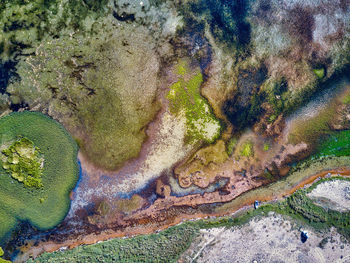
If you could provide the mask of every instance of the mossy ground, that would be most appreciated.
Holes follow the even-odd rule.
[[[59,39],[49,38],[38,47],[37,52],[20,60],[17,67],[17,72],[22,80],[10,84],[7,89],[12,102],[18,101],[23,102],[44,112],[49,111],[50,116],[60,120],[77,140],[83,153],[94,165],[107,170],[114,170],[120,168],[125,161],[138,156],[142,144],[146,138],[145,130],[149,122],[153,120],[160,107],[157,98],[158,81],[157,77],[159,63],[157,55],[152,48],[154,42],[146,28],[137,27],[127,24],[118,25],[112,15],[95,21],[94,26],[96,33],[88,37],[77,34],[70,36],[61,35]]]
[[[246,140],[239,146],[238,153],[237,152],[238,157],[242,156],[247,157],[253,157],[254,155],[254,145],[252,141],[250,140]]]
[[[236,146],[237,146],[238,140],[236,137],[232,137],[234,138],[231,138],[228,142],[226,146],[226,151],[229,156],[231,156],[232,155],[234,151]]]
[[[192,178],[193,174],[200,173],[204,174],[205,179],[201,182],[205,184],[204,181],[208,182],[216,177],[216,173],[211,173],[211,170],[215,169],[216,166],[224,163],[228,159],[229,155],[227,154],[225,142],[222,140],[217,140],[215,143],[203,148],[198,151],[183,165],[176,167],[174,171],[179,177],[179,181],[181,181],[183,187],[188,187],[191,185],[183,184],[182,178]],[[191,179],[193,184],[199,184]]]
[[[40,149],[35,147],[34,143],[26,138],[21,138],[14,142],[6,149],[2,150],[2,167],[15,179],[22,183],[28,187],[42,187],[42,179],[43,167],[44,159],[40,155]]]
[[[345,130],[343,131],[333,132],[324,140],[319,144],[317,151],[317,156],[350,156],[350,130]]]
[[[1,166],[0,169],[0,240],[1,242],[20,221],[28,221],[36,228],[45,230],[53,227],[60,223],[68,211],[70,203],[69,194],[78,180],[77,147],[76,143],[67,132],[59,123],[40,113],[34,112],[22,112],[20,113],[13,113],[0,119],[0,144],[7,144],[20,136],[27,138],[35,144],[41,151],[45,158],[42,177],[43,186],[40,188],[29,188],[11,177]]]
[[[168,94],[166,96],[170,103],[170,113],[179,115],[183,114],[186,119],[186,124],[187,128],[186,133],[186,141],[190,143],[195,143],[199,141],[208,143],[212,143],[220,136],[221,130],[220,122],[213,113],[207,101],[200,95],[200,88],[203,81],[203,76],[198,70],[191,74],[187,61],[181,60],[176,67],[176,71],[178,75],[178,81],[171,85]]]
[[[325,69],[323,68],[319,68],[321,69],[314,69],[313,71],[316,76],[320,79],[323,79],[325,75]]]
[[[290,143],[296,144],[302,142],[309,143],[313,145],[317,144],[320,138],[325,135],[330,133],[330,124],[334,119],[336,112],[334,105],[333,107],[329,107],[321,110],[315,117],[305,120],[300,120],[295,123],[290,132],[288,139]]]
[[[326,104],[319,109],[316,110],[310,109],[307,111],[311,111],[313,116],[298,120],[298,116],[292,125],[288,136],[289,142],[295,144],[301,142],[305,142],[313,146],[315,146],[331,133],[332,135],[332,127],[337,124],[343,125],[346,123],[340,123],[339,117],[343,110],[342,108],[346,107],[349,99],[349,89],[346,82],[344,84],[341,80],[339,83],[330,81],[330,85],[334,85],[334,91],[329,91],[324,94],[319,96],[324,97],[320,100],[327,100]],[[328,96],[331,96],[329,100]],[[317,97],[314,99],[317,100]],[[347,125],[343,126],[346,127]]]

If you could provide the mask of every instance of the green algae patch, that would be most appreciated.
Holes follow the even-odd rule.
[[[327,156],[337,156],[335,157],[344,156],[350,156],[350,130],[345,130],[343,131],[333,132],[325,139],[319,144],[318,149],[316,156],[318,157]]]
[[[12,262],[1,258],[4,254],[4,252],[1,246],[0,249],[0,263],[10,263]]]
[[[5,240],[5,239],[19,222],[24,221],[28,221],[33,227],[43,230],[52,228],[61,222],[67,213],[69,208],[70,203],[69,194],[74,187],[77,181],[79,171],[77,161],[77,155],[78,147],[67,131],[59,123],[48,117],[40,113],[34,112],[22,112],[18,113],[13,113],[0,119],[0,147],[5,150],[10,148],[20,155],[32,158],[36,157],[40,167],[37,172],[41,171],[40,187],[26,187],[23,181],[16,179],[9,175],[8,170],[6,165],[7,161],[0,163],[0,242]]]
[[[203,77],[199,70],[195,72],[189,77],[186,75],[190,75],[188,66],[183,60],[177,65],[178,81],[171,85],[168,93],[166,97],[169,101],[171,113],[177,115],[186,117],[186,141],[189,143],[195,143],[199,141],[203,141],[208,143],[212,143],[220,136],[221,130],[220,122],[213,113],[207,101],[200,95],[200,88],[203,81]]]
[[[270,147],[269,143],[264,143],[263,148],[264,151],[268,151],[270,148]]]
[[[1,155],[2,166],[12,177],[22,183],[28,187],[42,187],[42,176],[43,170],[42,166],[44,161],[44,159],[40,157],[40,149],[34,146],[34,143],[26,138],[22,138],[11,144],[11,146],[1,151],[2,157]]]
[[[319,68],[321,69],[313,69],[314,74],[316,75],[318,79],[323,79],[325,75],[325,69],[323,68]]]
[[[233,153],[237,145],[238,141],[238,139],[234,137],[232,138],[231,138],[228,142],[226,146],[226,151],[229,156],[231,156]]]
[[[243,156],[248,157],[248,158],[253,156],[254,154],[254,145],[252,141],[248,140],[245,142],[244,142],[240,148],[240,155]]]
[[[183,76],[186,74],[187,70],[187,65],[185,61],[180,61],[176,68],[177,72],[178,75]]]
[[[0,259],[0,263],[10,263],[12,262],[1,258]]]

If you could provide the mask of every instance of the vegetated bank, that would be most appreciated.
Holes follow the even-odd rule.
[[[40,154],[44,160],[40,177],[40,183],[33,187],[24,184],[24,182],[13,177],[9,171],[3,168],[2,163],[0,166],[0,242],[5,243],[11,232],[21,221],[28,221],[33,227],[43,230],[52,228],[61,222],[67,214],[70,204],[69,194],[74,187],[78,179],[79,169],[78,170],[77,156],[78,148],[76,143],[62,125],[47,116],[37,112],[28,112],[23,112],[13,113],[0,119],[0,143],[1,149],[12,144],[20,138],[25,138],[32,143],[40,150]]]

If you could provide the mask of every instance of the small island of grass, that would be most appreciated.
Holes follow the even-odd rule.
[[[39,188],[43,186],[42,182],[42,178],[43,168],[44,159],[40,157],[40,150],[36,147],[35,147],[33,142],[26,138],[20,138],[20,139],[11,144],[8,148],[2,150],[1,155],[2,167],[11,174],[12,178],[13,178],[21,182],[28,187],[35,187]]]

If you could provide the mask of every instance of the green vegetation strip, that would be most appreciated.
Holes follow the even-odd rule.
[[[74,249],[62,252],[46,253],[35,260],[30,260],[26,262],[47,262],[56,263],[87,262],[105,262],[103,263],[116,262],[130,263],[141,262],[176,262],[180,255],[187,249],[198,232],[198,228],[189,224],[182,224],[168,229],[157,234],[143,235],[128,239],[116,239],[93,245],[81,246]]]
[[[77,161],[77,145],[64,128],[60,124],[48,117],[40,113],[32,112],[23,112],[19,113],[13,113],[0,119],[0,147],[5,148],[9,145],[17,145],[16,141],[21,144],[24,142],[31,147],[36,146],[44,157],[40,187],[27,187],[19,180],[13,179],[6,169],[6,162],[0,165],[0,242],[5,240],[13,228],[17,225],[19,221],[29,221],[34,227],[44,230],[54,227],[62,221],[68,211],[70,203],[69,194],[77,182],[79,171]],[[18,138],[27,138],[26,140],[20,139],[18,142]],[[32,153],[35,157],[35,150],[33,151],[28,156]]]

